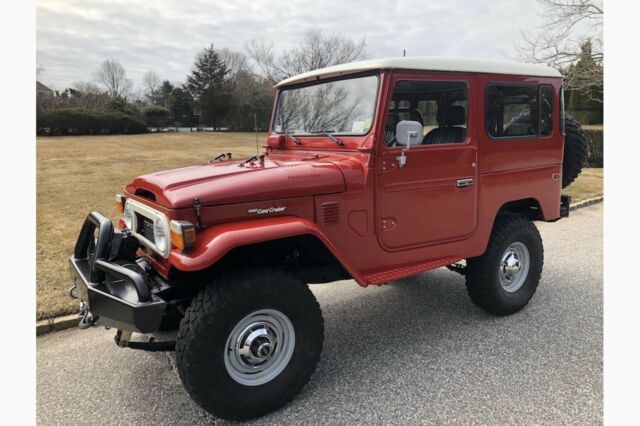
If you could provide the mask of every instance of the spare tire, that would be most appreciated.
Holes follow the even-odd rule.
[[[564,150],[562,172],[562,188],[566,188],[578,177],[586,163],[588,156],[588,140],[578,121],[574,117],[569,114],[565,114],[565,133]]]

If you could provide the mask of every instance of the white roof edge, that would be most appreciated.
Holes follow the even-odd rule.
[[[494,61],[471,59],[462,59],[427,57],[403,57],[397,58],[375,59],[349,63],[318,69],[290,77],[278,83],[275,88],[294,83],[300,83],[328,78],[375,69],[398,69],[455,72],[466,72],[496,74],[505,74],[542,77],[563,77],[556,69],[543,65],[522,63],[506,61]]]

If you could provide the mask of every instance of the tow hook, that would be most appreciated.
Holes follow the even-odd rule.
[[[75,293],[76,288],[77,290],[77,286],[75,283],[73,286],[69,288],[68,292],[68,296],[73,299],[79,299],[79,298]]]
[[[80,320],[78,326],[82,330],[89,328],[93,326],[97,319],[89,310],[88,306],[84,302],[80,301],[80,309],[79,316]]]

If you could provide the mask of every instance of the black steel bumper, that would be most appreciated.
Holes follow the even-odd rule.
[[[150,333],[158,330],[161,321],[167,307],[167,303],[151,292],[146,273],[140,268],[129,268],[109,260],[117,249],[120,239],[115,237],[112,222],[98,212],[91,212],[85,220],[73,253],[69,260],[74,287],[69,293],[80,300],[82,313],[81,324],[102,325],[144,333]]]

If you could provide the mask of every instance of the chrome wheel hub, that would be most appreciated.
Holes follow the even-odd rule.
[[[295,332],[292,324],[286,315],[279,311],[270,309],[265,309],[251,313],[238,322],[228,337],[225,349],[224,358],[225,366],[229,374],[236,382],[249,386],[257,386],[268,382],[272,380],[283,371],[290,361],[295,345]]]
[[[241,362],[246,365],[254,366],[259,365],[267,361],[274,353],[277,347],[278,339],[277,332],[270,323],[262,322],[252,324],[245,329],[238,338],[236,342],[236,347],[239,353]]]
[[[530,259],[529,252],[525,244],[520,242],[514,242],[506,249],[502,257],[499,268],[499,276],[500,282],[504,290],[510,293],[515,292],[520,289],[526,280],[528,274],[530,263]]]

